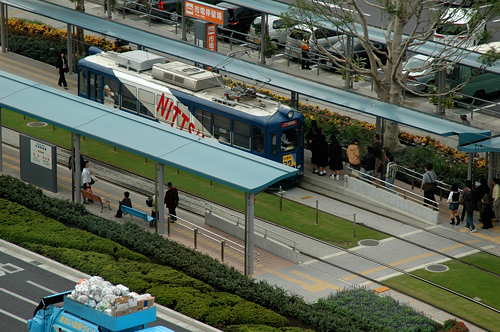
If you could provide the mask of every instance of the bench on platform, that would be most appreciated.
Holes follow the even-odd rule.
[[[99,202],[101,205],[101,213],[103,212],[103,208],[107,203],[107,207],[111,210],[110,204],[110,200],[87,191],[83,189],[81,189],[81,193],[84,198],[87,198],[87,200],[91,200],[95,202]]]
[[[156,219],[150,216],[146,213],[124,205],[121,205],[120,208],[123,214],[123,215],[128,214],[132,217],[130,218],[133,219],[133,216],[139,217],[150,224],[150,226],[153,226]]]

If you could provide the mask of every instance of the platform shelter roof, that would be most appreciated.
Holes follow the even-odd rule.
[[[160,163],[185,171],[248,193],[257,193],[278,181],[295,175],[298,170],[264,158],[232,148],[208,138],[204,138],[173,128],[164,124],[101,104],[0,71],[0,107],[8,109],[87,137],[100,141]]]
[[[464,145],[487,139],[491,136],[491,132],[467,126],[412,109],[388,103],[352,92],[296,77],[267,68],[261,67],[254,63],[248,62],[246,67],[239,62],[230,62],[225,55],[201,48],[189,43],[171,39],[102,18],[75,11],[69,8],[41,1],[31,0],[0,0],[5,4],[60,21],[78,26],[88,30],[143,46],[147,48],[194,62],[205,64],[213,68],[218,67],[221,63],[225,63],[223,69],[242,77],[249,77],[249,72],[260,73],[261,77],[251,77],[259,82],[267,82],[270,78],[270,85],[364,113],[404,125],[423,130],[435,135],[444,136],[459,135],[459,148]],[[245,4],[250,5],[262,0],[256,0]]]

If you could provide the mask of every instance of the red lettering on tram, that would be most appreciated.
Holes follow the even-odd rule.
[[[162,94],[160,99],[156,110],[162,118],[164,118],[167,122],[172,110],[173,117],[171,121],[171,127],[173,127],[176,121],[177,115],[181,115],[183,120],[181,125],[179,129],[183,130],[187,122],[187,126],[189,133],[193,133],[195,129],[195,124],[189,121],[189,116],[183,113],[174,103],[171,99]],[[195,134],[204,138],[204,134],[201,133],[199,128]]]

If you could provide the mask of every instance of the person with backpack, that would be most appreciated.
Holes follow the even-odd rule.
[[[178,192],[177,188],[173,187],[172,183],[168,181],[167,185],[167,189],[168,189],[165,195],[164,202],[165,206],[168,208],[169,214],[171,218],[171,222],[175,222],[177,220],[176,216],[176,212],[175,210],[178,205],[179,199]]]

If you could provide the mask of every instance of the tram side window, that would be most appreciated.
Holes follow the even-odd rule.
[[[298,140],[297,129],[293,128],[294,129],[284,130],[281,134],[281,151],[284,152],[294,150],[297,148],[298,144]]]
[[[88,93],[87,87],[88,89],[88,83],[87,79],[88,75],[87,69],[81,69],[79,73],[79,90],[80,94],[84,95],[88,97],[87,93]]]
[[[102,77],[100,75],[96,74],[96,82],[95,80],[96,88],[96,101],[101,102],[102,104],[103,100],[103,93],[101,85],[101,81]]]
[[[154,104],[155,96],[152,92],[141,89],[139,89],[140,114],[146,115],[152,117],[154,116],[155,105]]]
[[[109,106],[114,107],[119,105],[119,82],[116,80],[105,77],[103,77],[104,100],[104,104],[105,104]]]
[[[96,87],[95,80],[95,73],[91,72],[89,72],[90,79],[89,90],[89,97],[91,100],[95,100],[95,85]]]
[[[214,122],[214,128],[213,133],[215,138],[221,142],[226,143],[231,143],[231,128],[230,126],[231,122],[230,118],[219,114],[213,114]]]
[[[233,145],[244,149],[250,150],[250,142],[251,144],[250,135],[250,125],[246,123],[242,122],[238,120],[233,120]]]
[[[134,86],[127,84],[122,84],[122,108],[130,110],[137,112],[137,88]]]
[[[272,134],[271,145],[272,143],[272,154],[276,154],[277,152],[277,136],[276,134]]]
[[[264,134],[262,129],[254,125],[252,127],[252,151],[260,153],[264,153]]]
[[[207,111],[199,108],[195,108],[195,115],[196,119],[200,122],[203,127],[203,133],[211,133],[212,121],[212,115],[210,111]]]

